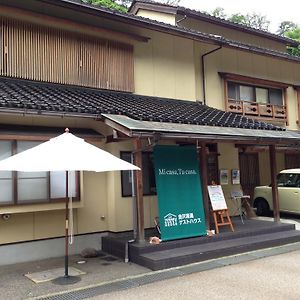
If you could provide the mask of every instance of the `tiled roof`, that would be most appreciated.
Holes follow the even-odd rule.
[[[263,36],[286,44],[296,46],[300,43],[292,39],[285,37],[263,30],[258,29],[245,25],[238,23],[222,18],[213,16],[208,13],[188,8],[180,6],[175,6],[168,4],[160,3],[155,1],[143,0],[136,0],[133,1],[129,10],[137,3],[146,4],[151,4],[157,7],[168,7],[176,9],[177,13],[180,13],[184,15],[200,18],[207,21],[212,22],[221,26],[227,26],[242,31],[251,33],[257,35]]]
[[[101,117],[101,114],[118,114],[127,116],[134,119],[149,121],[190,124],[229,127],[271,130],[284,130],[286,129],[270,124],[250,119],[234,113],[226,112],[213,108],[209,107],[198,102],[183,100],[179,100],[157,97],[144,96],[128,93],[96,89],[54,84],[34,82],[23,80],[4,78],[0,78],[0,112],[13,112],[18,113],[47,115],[51,114],[58,115],[89,117]]]

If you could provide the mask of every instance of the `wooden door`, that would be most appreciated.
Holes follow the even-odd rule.
[[[254,188],[260,185],[259,167],[258,154],[256,153],[241,153],[239,154],[240,176],[241,186],[245,195],[250,195],[251,199],[253,199]]]
[[[285,168],[287,169],[300,168],[300,153],[294,154],[296,153],[290,154],[292,153],[286,153],[285,156]]]

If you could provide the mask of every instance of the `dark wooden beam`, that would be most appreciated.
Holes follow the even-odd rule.
[[[210,229],[210,218],[209,203],[209,199],[207,187],[208,186],[207,169],[207,160],[206,147],[206,143],[201,143],[200,154],[200,163],[201,175],[202,187],[203,205],[204,203],[205,216],[206,226],[209,231]]]
[[[142,170],[138,171],[134,171],[135,173],[136,198],[136,207],[137,213],[136,211],[137,219],[137,236],[136,241],[139,243],[144,243],[145,241],[144,226],[144,213],[143,192],[143,187],[142,166],[142,152],[141,139],[137,138],[138,139],[134,139],[134,162],[136,166],[137,166]]]
[[[276,150],[275,145],[270,145],[269,148],[270,167],[271,173],[272,194],[273,204],[273,208],[274,222],[280,222],[279,203],[278,191],[277,180],[277,174],[276,155]]]

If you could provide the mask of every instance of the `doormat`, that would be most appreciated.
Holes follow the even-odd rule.
[[[36,283],[41,283],[53,280],[64,275],[65,269],[63,268],[57,268],[55,269],[47,270],[39,272],[25,274],[26,277]],[[84,272],[78,269],[73,267],[69,267],[68,270],[70,276],[77,276],[86,274],[86,272]]]

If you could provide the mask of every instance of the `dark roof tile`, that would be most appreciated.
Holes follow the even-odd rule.
[[[16,110],[23,110],[41,113],[53,113],[71,115],[77,113],[90,116],[99,116],[104,113],[109,114],[118,114],[125,115],[133,119],[153,121],[203,125],[227,127],[248,128],[270,130],[286,130],[283,128],[267,123],[255,120],[236,114],[209,107],[198,102],[147,96],[137,95],[129,93],[87,88],[81,87],[35,82],[2,77],[0,80],[0,112],[8,109],[11,111]]]

